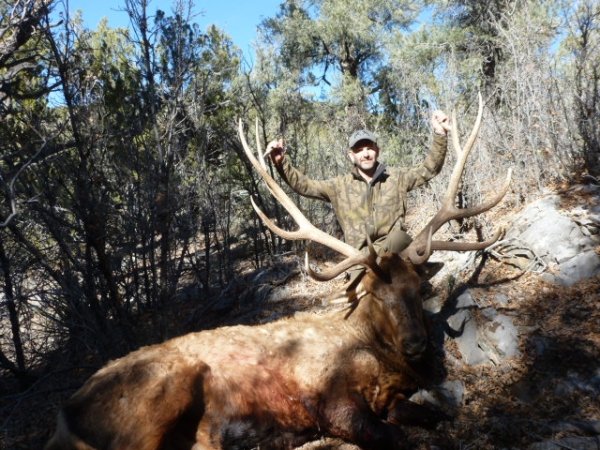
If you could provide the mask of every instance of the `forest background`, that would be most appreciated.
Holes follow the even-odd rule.
[[[164,311],[178,307],[183,290],[192,288],[194,302],[200,307],[239,276],[241,268],[268,266],[275,255],[304,246],[283,241],[264,228],[250,207],[249,195],[282,224],[293,227],[285,213],[270,201],[247,164],[236,131],[241,118],[248,134],[262,143],[283,135],[295,166],[317,179],[346,172],[350,166],[345,156],[348,133],[359,127],[370,127],[380,136],[383,160],[388,164],[409,166],[422,160],[432,139],[428,120],[433,109],[455,110],[459,124],[471,125],[477,109],[477,93],[481,91],[486,105],[476,156],[470,161],[463,190],[464,202],[476,202],[498,184],[510,166],[515,172],[507,207],[517,209],[556,183],[586,178],[598,182],[600,163],[600,4],[593,0],[287,0],[259,25],[253,61],[249,61],[227,34],[214,26],[203,27],[192,0],[175,0],[171,12],[152,10],[146,0],[122,0],[130,21],[129,28],[111,28],[105,21],[91,30],[59,0],[0,0],[0,322],[0,369],[8,382],[1,391],[25,390],[55,371],[97,365],[145,344],[161,341],[199,326],[202,316],[174,331]],[[450,151],[444,170],[427,188],[411,194],[409,207],[418,206],[414,228],[437,208],[455,156]],[[320,229],[340,233],[329,205],[295,197],[304,212]],[[493,227],[485,217],[476,224],[484,235]]]

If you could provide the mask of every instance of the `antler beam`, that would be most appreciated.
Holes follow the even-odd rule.
[[[422,264],[428,259],[432,251],[437,250],[465,251],[482,249],[492,244],[500,237],[502,230],[498,230],[491,239],[481,242],[457,242],[431,241],[431,236],[437,232],[443,224],[455,219],[471,217],[482,213],[490,209],[500,202],[507,192],[511,181],[512,172],[509,168],[505,182],[497,194],[482,204],[467,208],[460,209],[455,206],[455,200],[461,178],[463,174],[466,161],[473,147],[478,135],[482,120],[483,112],[483,102],[481,94],[478,95],[479,104],[477,117],[465,146],[461,148],[458,136],[456,114],[453,114],[451,133],[453,145],[457,154],[457,158],[441,208],[420,233],[415,238],[402,254],[407,257],[415,264]]]
[[[273,222],[257,205],[253,199],[251,199],[254,209],[266,226],[276,234],[287,240],[310,240],[321,244],[345,256],[346,259],[328,271],[318,274],[309,269],[309,273],[316,279],[323,280],[331,279],[354,265],[366,265],[371,267],[373,263],[373,258],[348,244],[328,234],[317,228],[310,222],[276,181],[271,176],[266,169],[266,164],[258,140],[258,131],[257,132],[257,152],[260,162],[256,157],[246,141],[242,119],[239,119],[239,137],[247,157],[256,171],[265,182],[272,195],[288,212],[298,225],[298,229],[294,231],[284,230]],[[258,130],[258,123],[256,125]]]

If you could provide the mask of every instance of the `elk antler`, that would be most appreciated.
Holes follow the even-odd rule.
[[[437,250],[466,251],[483,249],[494,243],[500,236],[503,230],[497,230],[493,237],[483,242],[458,242],[432,241],[432,236],[442,225],[450,220],[471,217],[487,211],[500,202],[508,190],[513,169],[509,169],[504,185],[496,195],[479,205],[461,209],[455,206],[455,199],[466,161],[478,135],[483,113],[483,101],[480,92],[478,96],[479,104],[477,118],[465,146],[461,148],[459,141],[456,114],[453,114],[451,133],[453,145],[457,154],[457,158],[441,208],[405,250],[403,250],[402,255],[409,258],[414,264],[422,264],[428,259],[432,251]]]
[[[273,197],[288,211],[299,227],[296,231],[285,230],[276,225],[256,204],[253,198],[251,198],[252,204],[256,212],[267,227],[282,238],[290,240],[310,240],[321,244],[347,257],[346,259],[327,271],[317,274],[308,267],[308,258],[306,264],[308,273],[317,280],[327,280],[333,278],[354,265],[364,265],[376,270],[375,258],[362,252],[348,244],[328,234],[317,228],[309,221],[292,200],[266,170],[264,155],[261,151],[258,136],[258,122],[256,123],[257,151],[260,161],[255,157],[246,140],[241,119],[239,119],[239,137],[247,157],[256,171],[265,182]]]

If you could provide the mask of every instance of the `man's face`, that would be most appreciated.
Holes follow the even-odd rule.
[[[376,165],[379,152],[379,149],[376,144],[367,140],[359,141],[348,153],[353,164],[363,171],[368,172],[374,169]]]

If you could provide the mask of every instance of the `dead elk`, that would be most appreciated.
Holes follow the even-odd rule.
[[[421,283],[419,268],[435,249],[466,250],[481,249],[492,242],[464,244],[433,241],[431,237],[443,223],[454,218],[476,215],[498,203],[508,188],[508,180],[501,193],[482,206],[458,210],[453,205],[457,186],[480,123],[482,107],[480,99],[480,110],[475,127],[455,167],[444,205],[424,230],[401,255],[389,254],[379,257],[372,252],[365,254],[315,228],[308,221],[253,155],[247,144],[240,124],[240,138],[251,162],[273,193],[299,224],[298,231],[281,230],[258,209],[259,214],[269,227],[287,239],[309,239],[323,244],[346,256],[346,260],[328,272],[318,274],[321,279],[332,278],[358,263],[367,269],[360,280],[348,293],[352,308],[321,315],[306,313],[259,326],[234,326],[188,334],[157,345],[142,348],[108,364],[93,375],[66,403],[59,414],[57,430],[47,445],[46,450],[134,449],[139,450],[170,449],[276,449],[291,448],[322,436],[338,437],[366,449],[402,449],[405,444],[399,425],[406,421],[434,421],[428,410],[407,400],[407,395],[419,386],[420,378],[415,368],[427,344],[419,287]]]

